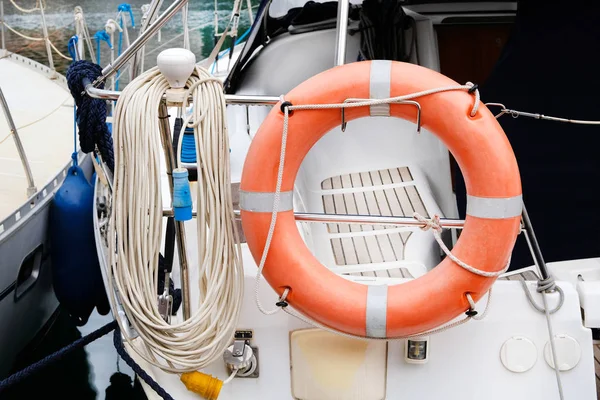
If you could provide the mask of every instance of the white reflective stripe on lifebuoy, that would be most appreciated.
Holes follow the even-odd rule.
[[[371,62],[370,73],[370,99],[384,99],[390,97],[391,85],[391,72],[392,62],[388,60],[375,60]],[[370,105],[370,116],[383,116],[390,117],[390,105],[386,104]]]
[[[369,285],[367,290],[366,313],[366,337],[381,338],[386,337],[387,331],[387,309],[388,285]]]
[[[522,215],[522,195],[505,198],[486,198],[467,195],[467,201],[466,214],[474,217],[490,219],[503,219],[516,217]]]
[[[269,192],[250,192],[239,190],[239,205],[241,210],[255,212],[273,212],[275,193]],[[286,191],[284,192],[280,192],[280,196],[278,208],[278,212],[293,210],[293,191]]]

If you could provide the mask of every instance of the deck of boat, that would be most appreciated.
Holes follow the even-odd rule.
[[[325,193],[322,197],[324,211],[329,214],[352,214],[382,216],[412,216],[415,211],[426,217],[430,216],[408,166],[388,169],[339,175],[323,180],[321,187]],[[399,229],[393,226],[337,224],[328,224],[328,232],[336,266],[388,264],[392,267],[395,262],[404,260],[405,248],[411,237],[412,232]],[[357,276],[370,276],[384,278],[408,278],[412,277],[408,269],[399,267],[372,271],[368,270],[348,273]],[[507,274],[499,279],[537,281],[538,277],[533,267]],[[600,400],[600,343],[594,345],[595,370],[598,399]]]
[[[41,64],[5,50],[0,50],[0,85],[7,102],[30,166],[37,189],[41,189],[66,165],[73,150],[73,99],[68,89],[65,78]],[[27,181],[23,166],[4,113],[0,110],[0,222],[27,201]]]

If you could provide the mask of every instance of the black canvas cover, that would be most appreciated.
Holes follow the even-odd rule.
[[[513,109],[575,119],[600,120],[600,5],[596,2],[576,0],[561,4],[540,0],[519,1],[515,27],[494,70],[481,89],[482,100],[486,102],[500,102]],[[600,256],[600,130],[600,126],[586,126],[537,120],[524,117],[503,116],[499,120],[509,139],[516,155],[522,179],[524,199],[546,262]],[[511,269],[533,264],[524,238],[521,234],[514,252]],[[466,204],[464,182],[457,169],[457,193],[460,213],[463,218]]]

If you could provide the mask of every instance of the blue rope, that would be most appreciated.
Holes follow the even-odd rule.
[[[78,37],[79,36],[75,35],[69,39],[68,44],[68,48],[69,54],[71,57],[73,61],[77,61],[76,48],[76,47],[78,43]]]
[[[129,14],[132,25],[132,28],[135,28],[135,24],[134,17],[131,5],[127,3],[123,3],[119,5],[118,6],[118,11],[124,12],[128,12]]]
[[[100,99],[93,99],[85,94],[82,80],[86,78],[93,82],[102,74],[102,68],[98,65],[85,60],[82,60],[72,63],[67,72],[67,82],[72,95],[74,97],[77,110],[76,116],[79,129],[80,148],[85,153],[89,153],[96,150],[96,145],[103,160],[111,171],[114,171],[114,157],[112,136],[106,124],[107,110],[107,106],[105,101]],[[100,83],[99,88],[104,88],[104,83]]]
[[[104,30],[100,30],[95,33],[94,38],[96,40],[97,50],[97,64],[101,64],[101,41],[105,41],[111,50],[113,48],[112,44],[110,41],[110,37],[108,33]]]
[[[117,326],[114,332],[113,338],[113,342],[116,349],[118,353],[121,357],[142,380],[147,384],[161,397],[165,400],[174,400],[172,396],[163,389],[152,377],[147,374],[147,372],[140,367],[127,352],[124,347],[124,345],[120,337],[120,330],[118,326]]]
[[[0,382],[0,393],[5,390],[14,385],[21,382],[27,378],[40,371],[44,368],[60,360],[73,351],[81,348],[118,328],[116,321],[112,321],[95,331],[83,337],[55,352],[51,354],[39,361],[19,371]]]

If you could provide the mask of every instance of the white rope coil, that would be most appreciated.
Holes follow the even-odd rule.
[[[109,244],[111,299],[114,311],[116,305],[115,290],[118,295],[128,319],[143,341],[145,352],[131,346],[146,361],[168,372],[183,372],[199,370],[221,357],[226,348],[232,342],[241,307],[244,277],[240,249],[236,242],[230,180],[229,145],[226,127],[225,102],[221,84],[211,79],[207,71],[197,67],[187,83],[194,100],[194,129],[199,166],[197,191],[198,211],[197,229],[198,237],[199,303],[188,320],[171,324],[165,322],[158,311],[157,300],[158,258],[163,228],[160,162],[162,151],[158,115],[159,104],[169,84],[156,67],[139,76],[127,85],[115,107],[114,127],[115,165],[113,211],[110,218]]]

